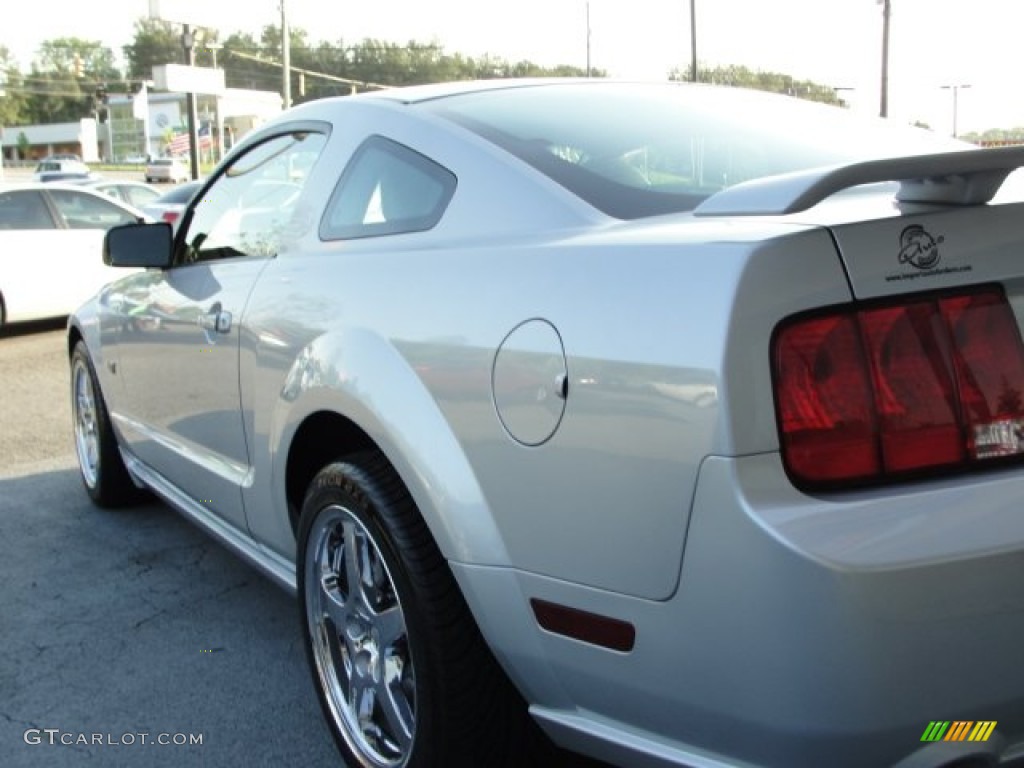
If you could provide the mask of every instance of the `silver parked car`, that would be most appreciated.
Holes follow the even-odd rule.
[[[621,766],[988,766],[1024,753],[1024,513],[1024,260],[1024,203],[999,188],[1024,161],[1024,149],[977,150],[924,132],[785,97],[705,86],[555,80],[436,85],[313,102],[290,110],[239,143],[187,206],[175,235],[167,223],[128,225],[106,235],[105,261],[145,269],[110,286],[71,318],[69,340],[75,436],[84,488],[99,505],[124,504],[146,487],[299,596],[307,655],[329,728],[351,767],[539,765],[552,742]]]

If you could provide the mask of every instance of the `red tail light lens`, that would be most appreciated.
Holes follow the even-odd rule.
[[[879,416],[879,444],[884,472],[896,472],[958,462],[965,457],[946,334],[932,302],[876,309],[857,313],[872,375],[874,406]]]
[[[165,211],[162,215],[162,221],[172,224],[179,218],[179,212],[175,211]]]
[[[1024,452],[1024,356],[1021,339],[1012,311],[1002,294],[987,293],[970,296],[950,297],[940,302],[956,354],[954,359],[969,455],[979,459],[1016,455]]]
[[[858,327],[852,316],[830,316],[790,325],[779,332],[776,338],[776,391],[787,460],[792,472],[799,477],[828,481],[876,474],[880,468],[876,440],[877,427],[868,373]]]
[[[922,471],[969,465],[997,457],[1024,455],[1024,346],[1012,311],[999,287],[977,291],[846,310],[789,321],[779,328],[773,340],[772,363],[783,457],[788,472],[797,484],[810,486],[837,485],[878,481]]]

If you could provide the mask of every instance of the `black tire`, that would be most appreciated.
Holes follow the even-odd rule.
[[[307,655],[322,709],[338,747],[350,767],[468,768],[537,765],[548,744],[527,714],[527,709],[486,646],[447,565],[398,475],[381,455],[372,453],[327,466],[315,477],[305,497],[299,531],[297,569],[300,610]],[[350,587],[353,578],[361,582],[357,596]],[[362,704],[365,717],[356,716]]]
[[[146,494],[135,485],[125,467],[111,425],[97,377],[85,344],[81,340],[75,345],[70,359],[72,411],[75,445],[81,479],[92,501],[101,507],[116,507],[136,503],[146,498]]]

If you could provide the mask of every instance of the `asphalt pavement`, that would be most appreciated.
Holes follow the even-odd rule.
[[[78,477],[71,435],[69,388],[63,321],[0,332],[0,726],[0,768],[156,768],[296,766],[343,766],[319,709],[302,646],[298,610],[292,597],[228,552],[163,504],[154,502],[126,510],[104,511],[90,504]],[[566,755],[557,768],[601,768],[600,764]]]
[[[145,768],[201,766],[340,766],[340,761],[321,716],[301,645],[296,605],[293,599],[159,502],[113,513],[93,507],[82,490],[73,455],[63,330],[52,325],[0,337],[0,572],[0,766],[7,768],[90,766]]]

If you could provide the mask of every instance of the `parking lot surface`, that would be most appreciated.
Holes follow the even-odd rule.
[[[93,507],[82,489],[73,454],[63,321],[0,333],[0,574],[0,768],[72,767],[185,768],[192,766],[341,766],[341,762],[321,715],[302,646],[295,600],[159,502],[116,512]],[[558,768],[602,768],[601,764],[566,755],[558,758]]]
[[[336,766],[341,764],[321,717],[301,645],[296,605],[291,597],[221,548],[161,503],[112,512],[93,507],[82,490],[73,458],[62,323],[0,336],[0,554],[4,584],[0,592],[0,767],[19,768],[78,766]]]

